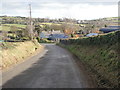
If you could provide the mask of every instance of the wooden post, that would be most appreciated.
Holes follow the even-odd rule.
[[[29,4],[29,10],[30,10],[29,14],[30,14],[29,18],[29,22],[30,30],[30,35],[32,41],[33,39],[33,29],[32,25],[33,25],[32,19],[32,15],[31,12],[32,14],[31,9],[31,4]]]

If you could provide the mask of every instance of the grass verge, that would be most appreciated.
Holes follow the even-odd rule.
[[[86,64],[88,70],[94,74],[94,78],[95,78],[98,85],[98,87],[105,88],[118,88],[120,84],[119,80],[120,78],[120,69],[119,52],[119,42],[117,40],[112,42],[106,40],[112,40],[110,41],[120,38],[118,37],[120,33],[118,32],[114,32],[116,33],[109,34],[105,36],[96,37],[88,38],[79,40],[75,40],[78,42],[73,41],[68,40],[70,41],[61,42],[59,45],[63,47],[68,49],[71,52],[78,57],[80,61],[81,61],[85,64]],[[117,37],[119,38],[116,38]],[[102,44],[99,44],[100,43]]]
[[[11,67],[11,66],[21,62],[25,60],[25,58],[26,58],[33,55],[37,50],[43,50],[41,49],[45,48],[36,41],[32,42],[33,41],[27,41],[25,42],[15,42],[17,43],[14,42],[10,43],[12,42],[7,42],[2,45],[4,48],[3,47],[1,55],[2,59],[2,62],[0,63],[1,67],[2,70],[3,68],[3,70],[8,68]]]

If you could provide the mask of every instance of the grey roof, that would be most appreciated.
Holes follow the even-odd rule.
[[[105,33],[106,33],[114,31],[120,30],[120,26],[109,26],[105,28],[102,28],[98,31],[101,31]]]

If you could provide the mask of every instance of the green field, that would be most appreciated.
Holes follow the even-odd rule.
[[[22,28],[25,28],[26,26],[27,25],[15,24],[4,24],[2,25],[10,26],[14,26]]]
[[[40,25],[61,25],[61,24],[49,23],[40,23]]]
[[[26,26],[27,25],[15,24],[2,24],[0,27],[0,31],[11,31],[11,26],[14,26],[18,28],[25,28]]]
[[[0,31],[10,31],[10,27],[9,26],[5,26],[3,25],[1,26],[0,27]]]

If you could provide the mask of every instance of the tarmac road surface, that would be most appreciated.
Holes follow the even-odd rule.
[[[80,71],[75,62],[74,59],[70,53],[64,49],[60,47],[55,45],[56,44],[44,44],[45,46],[45,50],[36,55],[22,63],[14,67],[7,71],[3,72],[2,76],[3,88],[86,88],[90,87],[86,78]]]

